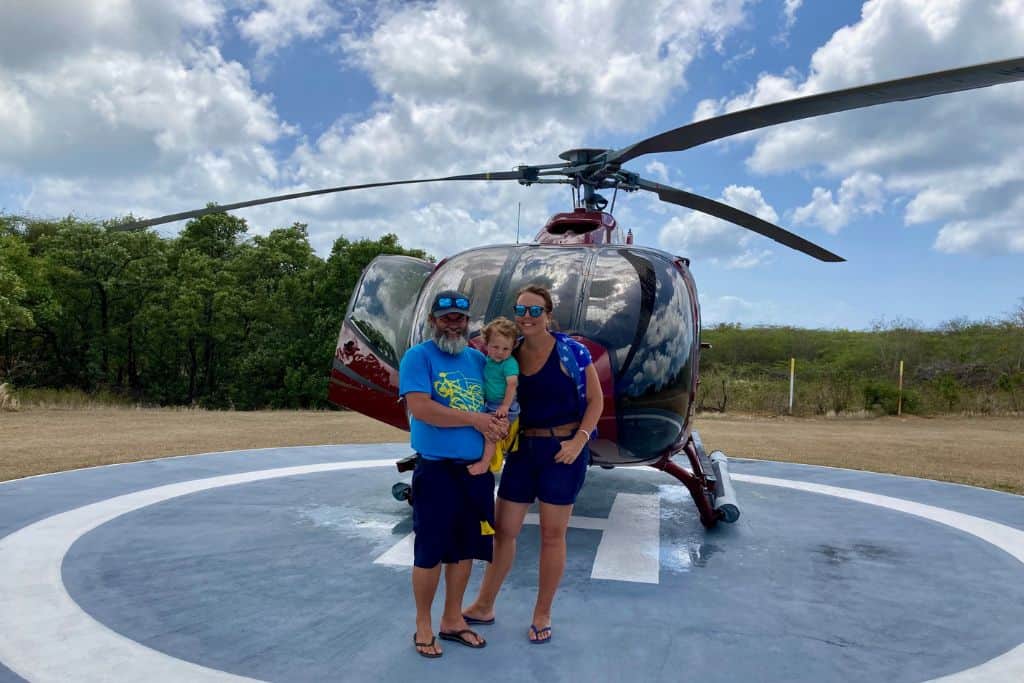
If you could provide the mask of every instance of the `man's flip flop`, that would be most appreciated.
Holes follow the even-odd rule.
[[[467,624],[486,625],[492,625],[495,623],[496,619],[493,617],[489,619],[481,619],[477,618],[464,614],[463,613],[463,617]]]
[[[529,639],[531,644],[545,644],[551,641],[552,635],[552,630],[550,626],[545,627],[538,629],[535,625],[531,624],[530,627],[533,637]]]
[[[413,637],[414,646],[417,648],[424,647],[434,648],[436,641],[436,637],[433,637],[429,643],[421,643],[416,640],[416,635],[414,632]],[[437,658],[442,656],[444,652],[423,652],[418,649],[415,651],[420,655],[426,658]]]
[[[438,635],[442,639],[457,642],[472,648],[477,649],[482,648],[486,646],[486,641],[475,632],[470,629],[465,629],[451,632],[440,631]],[[477,637],[480,642],[474,642],[465,637],[467,633]]]

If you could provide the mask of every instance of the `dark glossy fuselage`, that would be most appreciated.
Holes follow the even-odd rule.
[[[554,319],[559,329],[575,336],[591,350],[606,398],[593,451],[595,465],[647,464],[682,445],[689,433],[689,420],[697,386],[699,355],[699,310],[694,283],[684,260],[657,250],[620,244],[556,245],[494,245],[463,252],[436,265],[406,257],[380,257],[366,269],[354,295],[340,333],[332,374],[330,401],[406,429],[405,409],[397,399],[397,365],[406,348],[423,340],[431,297],[442,289],[459,289],[471,296],[470,333],[474,343],[484,322],[501,315],[511,318],[516,292],[526,284],[540,284],[550,289],[555,301]]]

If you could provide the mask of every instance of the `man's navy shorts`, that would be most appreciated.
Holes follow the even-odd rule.
[[[560,450],[563,439],[549,436],[533,437],[519,436],[519,449],[508,454],[500,480],[498,496],[508,501],[520,503],[533,503],[536,498],[545,503],[555,505],[570,505],[574,503],[583,485],[590,457],[589,448],[585,446],[575,461],[568,465],[555,462],[554,455]]]
[[[458,460],[430,460],[420,456],[417,461],[412,480],[412,493],[415,540],[414,545],[414,566],[422,568],[433,568],[439,563],[456,563],[470,558],[492,562],[493,535],[482,535],[481,522],[486,521],[490,527],[494,527],[494,475],[490,472],[473,476],[466,469],[474,461]]]

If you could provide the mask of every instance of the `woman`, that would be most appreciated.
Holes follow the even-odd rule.
[[[602,411],[603,397],[598,376],[585,347],[566,336],[550,332],[553,304],[549,291],[533,284],[519,291],[514,309],[515,319],[523,338],[515,353],[520,369],[518,396],[520,407],[519,449],[508,455],[497,494],[493,561],[487,568],[477,599],[463,614],[469,623],[493,624],[495,599],[514,561],[517,539],[531,503],[539,499],[541,541],[538,592],[528,636],[533,644],[550,642],[552,603],[566,564],[566,533],[573,506],[584,481],[589,460],[588,444]]]

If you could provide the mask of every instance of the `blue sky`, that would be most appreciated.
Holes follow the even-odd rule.
[[[474,0],[409,3],[318,0],[208,0],[86,3],[39,0],[3,9],[0,40],[0,211],[50,217],[154,216],[203,206],[326,186],[493,170],[555,162],[560,151],[580,146],[617,148],[699,118],[782,99],[1024,54],[1024,0],[890,0],[852,1],[730,0],[482,3]],[[783,226],[845,257],[848,263],[824,264],[737,228],[636,193],[618,197],[615,215],[643,243],[692,258],[705,321],[865,329],[878,322],[911,321],[930,327],[955,318],[1002,318],[1022,303],[1024,246],[1024,83],[786,124],[679,153],[644,156],[628,165],[646,177],[722,200]],[[481,183],[392,188],[284,203],[240,212],[257,234],[298,221],[308,223],[314,246],[325,256],[336,236],[372,237],[395,231],[404,243],[444,256],[474,245],[515,240],[517,206],[522,205],[522,234],[533,235],[551,213],[570,207],[568,188]],[[181,223],[158,229],[174,235]]]

